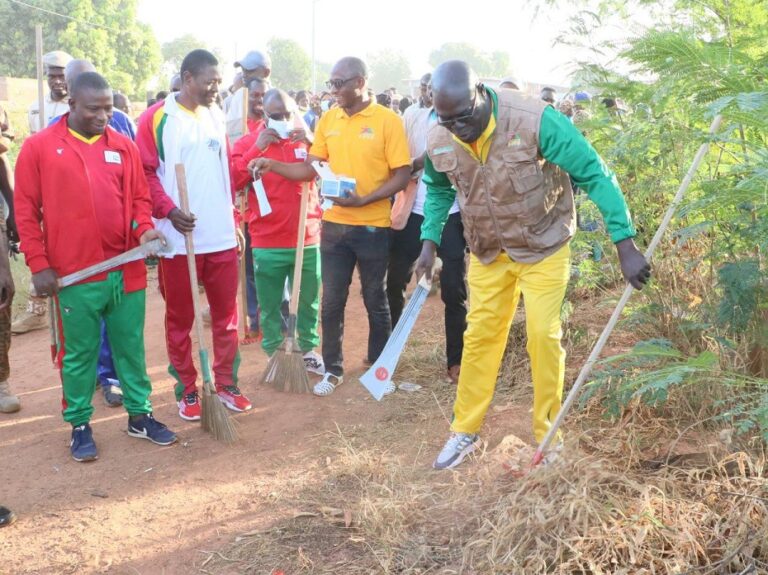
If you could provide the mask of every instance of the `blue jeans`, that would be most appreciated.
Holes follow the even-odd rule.
[[[321,245],[322,284],[323,288],[321,314],[322,324],[322,350],[326,371],[337,376],[343,375],[343,355],[342,350],[345,309],[355,266],[358,265],[364,303],[368,314],[369,328],[367,359],[372,363],[376,361],[391,334],[390,312],[385,288],[389,253],[389,228],[339,224],[323,221]]]
[[[120,387],[120,382],[117,375],[112,358],[111,348],[110,347],[106,330],[106,324],[102,319],[101,326],[101,343],[99,353],[97,368],[97,372],[98,380],[102,387],[107,387],[111,385]]]

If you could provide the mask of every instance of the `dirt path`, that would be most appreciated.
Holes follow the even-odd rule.
[[[24,408],[17,414],[0,416],[0,502],[9,506],[20,516],[16,526],[0,531],[0,572],[4,574],[62,574],[67,573],[156,574],[194,573],[203,558],[198,549],[217,549],[238,533],[264,526],[274,520],[266,503],[280,498],[281,489],[323,461],[318,449],[337,426],[372,425],[398,410],[396,402],[376,403],[352,377],[331,399],[287,395],[256,385],[266,358],[257,345],[242,347],[242,387],[255,403],[253,411],[237,416],[242,440],[229,448],[212,441],[197,425],[178,419],[164,346],[162,299],[153,287],[148,290],[146,337],[147,362],[154,389],[152,397],[156,416],[180,434],[179,444],[166,449],[128,437],[124,432],[126,415],[123,410],[106,408],[98,390],[94,397],[95,413],[92,423],[101,458],[93,464],[77,464],[68,453],[69,430],[59,414],[60,390],[58,375],[51,367],[47,331],[14,337],[11,355],[13,389],[20,395]],[[352,286],[347,314],[345,354],[349,376],[362,373],[368,325],[357,285]],[[440,298],[430,298],[424,313],[439,318]],[[433,438],[436,445],[444,438],[440,435]]]

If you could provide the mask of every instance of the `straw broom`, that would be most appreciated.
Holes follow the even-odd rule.
[[[230,443],[237,439],[237,431],[233,422],[224,405],[220,402],[212,381],[208,352],[206,346],[202,318],[202,310],[199,299],[198,287],[198,280],[192,231],[184,234],[188,264],[191,292],[195,318],[194,322],[198,341],[200,362],[203,378],[202,409],[202,426],[204,430],[210,432],[215,439]],[[189,202],[185,170],[183,164],[175,164],[176,176],[182,212],[189,216]]]
[[[296,340],[296,324],[302,272],[309,185],[305,182],[302,187],[302,193],[292,288],[289,306],[289,317],[287,334],[283,345],[271,356],[262,378],[262,383],[269,383],[278,390],[295,393],[310,393],[309,380],[304,363],[303,354]]]

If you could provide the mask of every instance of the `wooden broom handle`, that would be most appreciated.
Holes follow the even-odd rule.
[[[241,215],[242,220],[243,248],[241,255],[239,274],[239,280],[241,293],[240,304],[240,313],[244,336],[247,337],[250,331],[248,308],[248,298],[247,291],[248,280],[246,270],[246,258],[253,256],[246,252],[246,234],[249,233],[247,220],[248,186],[245,186],[241,191],[238,209]],[[243,112],[242,125],[242,134],[241,138],[248,134],[249,91],[247,86],[243,86],[242,90],[243,97],[242,114]]]
[[[202,310],[200,304],[198,290],[198,280],[193,238],[193,232],[188,232],[184,234],[189,273],[191,293],[193,304],[195,320],[195,327],[199,345],[201,349],[205,347],[204,341],[204,334],[202,322]],[[188,190],[184,165],[179,163],[175,166],[177,185],[179,194],[180,206],[181,211],[186,215],[190,215],[189,205]]]
[[[309,194],[309,182],[303,182],[301,196],[300,213],[297,236],[296,253],[294,269],[293,282],[289,307],[289,313],[296,316],[298,312],[298,302],[302,277],[303,259],[305,239]]]
[[[242,88],[242,92],[243,96],[242,101],[242,111],[243,115],[242,124],[243,136],[248,135],[248,126],[249,104],[249,91],[248,87],[244,85]]]

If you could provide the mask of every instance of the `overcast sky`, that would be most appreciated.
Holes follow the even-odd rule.
[[[428,57],[432,50],[449,41],[473,43],[485,51],[509,51],[516,74],[527,81],[567,85],[572,63],[576,55],[571,48],[553,45],[554,40],[566,25],[567,10],[545,10],[534,19],[534,9],[525,0],[386,0],[382,2],[353,0],[315,0],[316,57],[320,61],[332,62],[343,56],[352,55],[364,57],[368,53],[384,49],[400,50],[409,58],[415,78],[429,70]],[[178,0],[139,0],[140,19],[151,24],[161,43],[188,33],[194,34],[215,47],[230,64],[251,49],[264,49],[270,37],[287,37],[299,41],[312,56],[312,0],[272,1],[215,0],[204,4]],[[225,81],[235,72],[230,67],[225,76]]]

